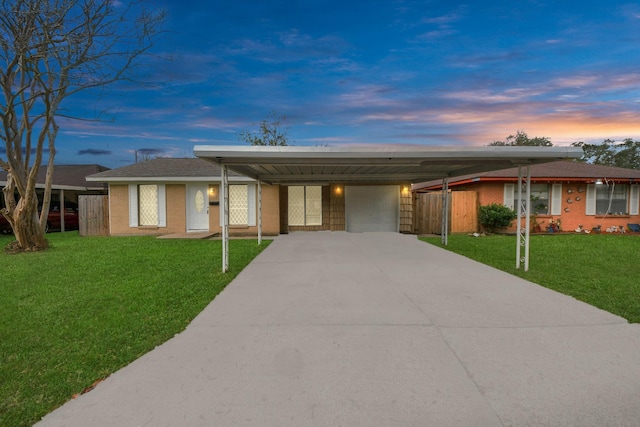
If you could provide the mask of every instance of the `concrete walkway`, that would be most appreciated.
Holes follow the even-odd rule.
[[[319,233],[296,233],[280,237],[252,263],[181,334],[116,373],[89,392],[46,416],[39,426],[540,426],[637,426],[640,422],[640,326],[578,301],[424,243],[411,236],[389,233]]]

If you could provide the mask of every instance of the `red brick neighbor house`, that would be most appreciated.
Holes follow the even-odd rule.
[[[628,169],[583,163],[576,161],[558,161],[530,166],[531,180],[531,199],[532,231],[589,231],[613,232],[630,231],[629,224],[640,224],[640,170]],[[465,205],[462,209],[453,201],[452,208],[452,215],[464,215],[477,217],[477,212],[469,212],[479,206],[494,203],[500,203],[512,208],[517,205],[517,195],[518,167],[450,178],[448,182],[451,193],[463,192],[475,193],[477,203],[472,206]],[[412,190],[416,193],[440,192],[442,188],[442,180],[414,184]],[[467,232],[471,230],[456,230],[452,228],[451,232]],[[515,223],[506,231],[515,231]],[[476,232],[481,230],[478,223]]]

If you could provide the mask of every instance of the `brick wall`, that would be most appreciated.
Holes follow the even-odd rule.
[[[110,235],[155,235],[179,232],[184,232],[186,227],[185,209],[185,186],[181,184],[167,184],[165,188],[167,205],[167,227],[153,227],[149,226],[139,227],[129,227],[129,188],[128,184],[109,184],[109,195]]]
[[[562,182],[561,215],[536,215],[535,219],[544,232],[551,222],[556,223],[560,221],[561,231],[573,231],[582,225],[584,229],[590,230],[598,225],[602,226],[603,231],[612,226],[625,227],[629,223],[640,223],[640,215],[620,216],[606,216],[586,215],[586,192],[587,184],[582,182]],[[456,191],[463,189],[469,190],[473,189],[478,191],[480,205],[486,205],[492,203],[504,203],[504,182],[488,182],[475,185],[456,187]],[[507,231],[516,231],[516,222]]]
[[[166,184],[167,222],[167,227],[129,227],[129,190],[127,184],[121,185],[110,184],[109,189],[110,217],[110,231],[112,235],[155,235],[173,233],[182,233],[186,231],[186,186],[182,184]],[[279,235],[279,206],[278,201],[279,186],[262,184],[262,231],[264,235]],[[219,215],[220,210],[218,205],[210,205],[209,210],[209,228],[211,232],[221,233]],[[257,226],[231,226],[230,231],[231,236],[257,235]],[[219,189],[217,185],[213,188],[219,193]]]

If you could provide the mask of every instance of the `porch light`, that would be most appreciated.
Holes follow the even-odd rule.
[[[209,186],[208,192],[209,194],[209,202],[211,203],[218,202],[219,198],[218,200],[217,188],[214,186]]]
[[[602,185],[603,183],[602,179],[597,179],[595,182],[596,185]]]

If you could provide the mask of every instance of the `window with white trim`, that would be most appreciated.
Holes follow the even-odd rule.
[[[627,215],[630,211],[634,209],[633,203],[630,199],[630,186],[626,184],[618,184],[612,183],[608,185],[596,185],[592,184],[588,185],[587,198],[587,215]]]
[[[288,213],[289,225],[294,226],[311,226],[322,225],[322,186],[288,186]]]
[[[560,213],[551,212],[557,210],[551,207],[551,199],[550,197],[553,191],[553,196],[560,195],[562,187],[555,184],[552,186],[543,182],[542,184],[530,184],[531,214],[543,215],[556,214],[556,215]],[[504,191],[505,206],[515,210],[519,207],[517,187],[516,184],[505,184]],[[559,205],[557,197],[554,198],[554,203]],[[524,190],[521,196],[526,197]]]
[[[152,226],[161,227],[166,227],[166,196],[164,184],[129,184],[129,221],[130,227]]]
[[[139,205],[138,216],[138,224],[141,226],[153,226],[158,225],[158,192],[157,185],[139,185],[138,190],[138,201]]]
[[[253,182],[248,184],[229,184],[228,189],[229,215],[228,224],[232,226],[255,226],[257,222],[256,193],[256,186]],[[224,220],[221,203],[220,218],[220,224],[222,227]],[[221,185],[220,190],[221,200],[224,200],[223,195],[224,189]]]

